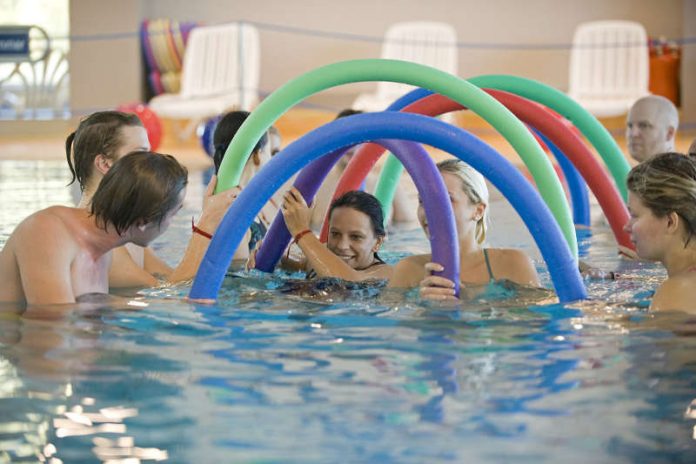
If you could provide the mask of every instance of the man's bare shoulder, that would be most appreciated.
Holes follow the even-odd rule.
[[[13,234],[15,240],[20,241],[40,242],[58,240],[71,232],[71,224],[77,223],[82,215],[80,211],[75,208],[60,206],[53,206],[32,214],[25,219],[18,225]]]

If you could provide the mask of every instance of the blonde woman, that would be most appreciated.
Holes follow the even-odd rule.
[[[496,281],[507,280],[519,284],[533,286],[539,286],[539,279],[532,260],[521,250],[484,247],[488,223],[488,212],[489,193],[483,176],[461,160],[449,159],[437,164],[448,192],[454,214],[459,243],[461,288],[463,295],[471,296],[481,293],[487,286]],[[444,270],[441,264],[431,262],[431,254],[409,256],[396,264],[389,287],[406,288],[419,286],[421,296],[430,299],[455,299],[454,282],[446,278],[432,275],[430,273]],[[418,206],[418,219],[426,234],[430,235],[422,203]]]

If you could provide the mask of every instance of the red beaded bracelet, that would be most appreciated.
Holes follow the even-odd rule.
[[[310,229],[305,229],[300,232],[294,236],[293,240],[288,247],[286,253],[286,259],[289,259],[290,255],[290,251],[293,244],[297,244],[300,239],[305,235],[312,232],[311,231]]]
[[[305,235],[312,232],[310,229],[306,229],[298,233],[294,236],[293,243],[298,243],[301,238]]]
[[[209,239],[212,239],[213,235],[197,227],[194,223],[194,219],[192,217],[192,232],[200,235]]]

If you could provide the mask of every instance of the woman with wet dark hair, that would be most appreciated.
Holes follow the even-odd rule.
[[[80,206],[86,207],[103,176],[114,162],[125,154],[138,150],[149,150],[150,146],[146,131],[140,120],[135,114],[125,113],[118,111],[102,111],[91,114],[79,122],[78,128],[67,137],[65,144],[67,162],[72,176],[69,185],[77,181],[83,194]]]
[[[146,131],[136,115],[117,111],[102,111],[91,114],[82,120],[75,131],[66,138],[66,157],[72,176],[71,183],[77,181],[83,194],[77,207],[89,209],[95,192],[106,174],[117,161],[128,153],[139,151],[149,151],[150,147]],[[206,192],[203,210],[197,223],[193,228],[193,233],[183,258],[175,268],[170,267],[149,248],[130,243],[114,250],[109,276],[110,285],[115,288],[156,286],[160,281],[177,282],[191,279],[195,274],[206,250],[210,239],[225,212],[238,193],[238,188],[213,196],[216,179],[213,178]],[[117,204],[123,202],[122,197],[115,196],[110,200]],[[162,207],[156,203],[154,207]]]
[[[314,235],[309,228],[311,212],[299,191],[293,188],[285,194],[281,210],[289,231],[294,238],[293,242],[299,246],[305,257],[303,265],[310,272],[309,276],[326,277],[336,277],[351,281],[362,281],[372,279],[387,279],[391,276],[392,268],[379,257],[378,252],[386,237],[382,206],[373,195],[360,191],[350,191],[335,200],[329,210],[329,233],[326,245],[322,244]]]
[[[232,111],[225,114],[217,125],[213,135],[214,153],[213,158],[216,175],[219,170],[229,145],[242,125],[251,114],[245,111]],[[265,204],[242,241],[242,243],[248,243],[248,247],[240,246],[235,253],[235,259],[246,259],[250,251],[254,250],[265,235],[271,223],[278,211],[276,200],[272,197],[270,201]],[[265,132],[254,147],[240,179],[239,188],[244,188],[252,178],[273,155],[270,137]]]

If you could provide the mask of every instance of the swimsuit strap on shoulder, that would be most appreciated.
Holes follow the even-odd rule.
[[[489,276],[489,281],[493,282],[495,280],[490,263],[488,253],[488,249],[484,248],[483,251],[485,262]]]

